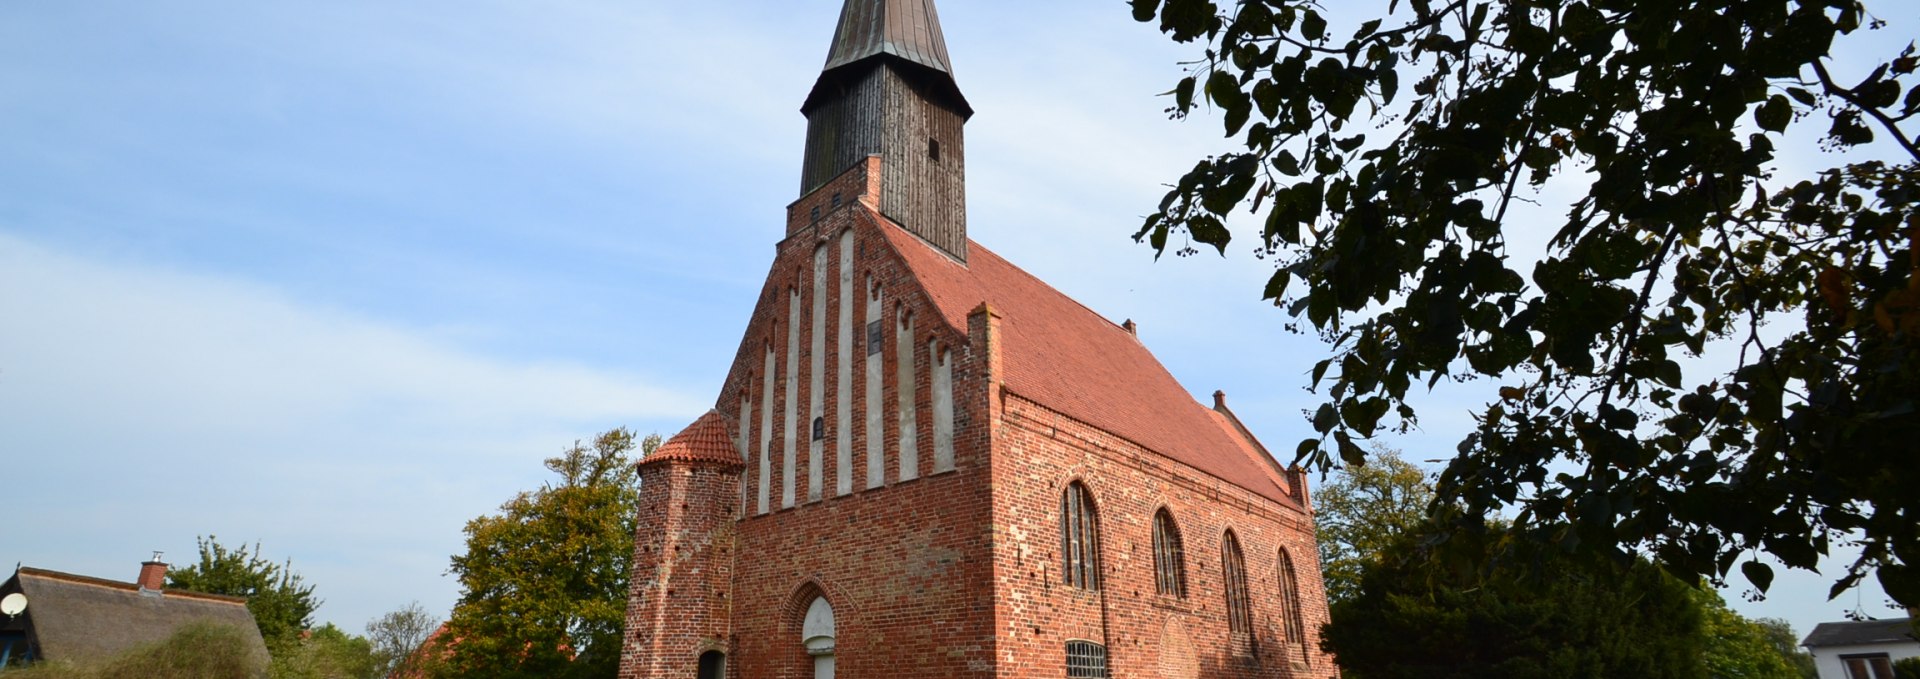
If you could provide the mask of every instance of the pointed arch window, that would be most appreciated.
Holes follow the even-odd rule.
[[[1284,548],[1279,551],[1279,584],[1282,595],[1287,639],[1289,643],[1305,645],[1304,626],[1301,612],[1300,595],[1295,568],[1288,552]]]
[[[1185,578],[1183,546],[1179,530],[1167,508],[1161,508],[1154,517],[1153,532],[1153,543],[1157,594],[1179,598],[1185,598]]]
[[[1063,581],[1077,589],[1099,590],[1099,546],[1098,519],[1088,490],[1082,483],[1075,481],[1069,485],[1063,495],[1061,505],[1061,519],[1063,570]]]
[[[1226,602],[1230,631],[1237,634],[1252,633],[1252,621],[1244,563],[1240,547],[1232,531],[1227,531],[1223,541],[1223,564]]]

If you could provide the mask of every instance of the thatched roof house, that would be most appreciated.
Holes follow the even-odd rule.
[[[30,660],[53,660],[84,663],[110,659],[140,646],[162,641],[192,623],[207,622],[239,628],[248,643],[242,651],[254,657],[257,667],[266,667],[268,651],[243,598],[164,589],[165,564],[152,561],[143,564],[139,582],[130,583],[33,568],[20,567],[0,588],[0,598],[19,592],[27,602],[24,611],[14,616],[0,615],[0,643],[7,646],[0,653]]]

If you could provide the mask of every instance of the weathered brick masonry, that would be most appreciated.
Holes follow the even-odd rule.
[[[787,209],[786,229],[714,409],[642,462],[642,501],[621,676],[635,678],[749,677],[1068,677],[1067,642],[1104,654],[1107,675],[1117,677],[1327,677],[1336,671],[1318,648],[1317,629],[1326,616],[1304,476],[1281,469],[1217,398],[1212,410],[1196,402],[1147,352],[1132,331],[1079,305],[965,237],[961,124],[971,112],[955,84],[929,0],[848,0],[822,79],[809,98],[808,191]],[[1088,489],[1099,528],[1092,549],[1099,585],[1085,589],[1064,582],[1062,496],[1072,482]],[[1155,588],[1154,515],[1164,509],[1173,517],[1184,545],[1185,596],[1160,595]],[[1231,530],[1243,554],[1252,624],[1246,631],[1229,630],[1221,545]],[[1288,631],[1289,601],[1299,610],[1301,635]],[[848,162],[831,176],[816,165]],[[1297,593],[1283,571],[1292,562]]]

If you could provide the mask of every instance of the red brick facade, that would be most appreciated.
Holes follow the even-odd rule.
[[[1284,471],[1217,398],[1211,410],[1193,400],[1127,328],[1105,320],[974,242],[948,243],[946,231],[912,223],[916,211],[889,212],[888,197],[940,194],[885,184],[918,175],[889,171],[889,163],[955,163],[959,155],[899,142],[847,169],[788,207],[786,230],[714,410],[641,463],[643,491],[621,677],[635,679],[697,679],[702,654],[725,654],[726,677],[804,679],[828,668],[841,679],[924,677],[1069,677],[1067,643],[1106,660],[1107,676],[1191,679],[1329,677],[1338,674],[1317,643],[1326,614],[1304,475]],[[944,106],[954,122],[969,114],[952,83],[932,6],[920,0],[848,0],[828,70],[892,67],[913,85],[894,94],[949,93],[873,112],[821,105],[811,125],[904,125],[877,135],[820,126],[809,137],[832,141],[922,135],[923,111]],[[1096,564],[1096,589],[1066,584],[1062,495],[1075,482],[1086,487],[1098,533],[1087,552]],[[1182,538],[1185,596],[1156,592],[1154,515],[1168,511]],[[1241,550],[1250,622],[1245,630],[1230,630],[1221,549],[1230,530]],[[845,91],[824,75],[810,102]],[[944,140],[960,146],[957,127]]]
[[[1302,478],[1288,478],[1282,494],[1254,492],[1039,403],[1005,384],[1003,353],[1034,348],[1007,348],[995,299],[980,300],[958,328],[932,296],[918,272],[901,253],[898,227],[874,211],[878,158],[871,159],[789,207],[789,226],[715,411],[695,426],[725,426],[733,457],[728,463],[671,459],[643,467],[645,507],[638,536],[623,677],[694,678],[696,658],[705,651],[726,652],[729,677],[811,678],[812,663],[801,643],[801,618],[814,596],[825,596],[837,615],[835,660],[839,677],[1064,677],[1064,642],[1084,639],[1104,645],[1115,677],[1321,677],[1334,673],[1330,660],[1318,652],[1317,629],[1326,616]],[[840,234],[851,231],[857,303],[849,304],[856,347],[848,405],[859,415],[876,394],[883,405],[882,429],[869,431],[866,416],[849,417],[851,494],[839,495],[838,332],[825,332],[820,500],[810,488],[813,294],[823,294],[830,326],[841,308],[838,255],[827,256],[826,288],[813,289],[816,247],[837,251]],[[1099,517],[1102,587],[1093,593],[1061,584],[1060,496],[1077,479],[1091,491]],[[1151,519],[1161,507],[1173,514],[1184,543],[1187,596],[1182,599],[1155,594]],[[1244,554],[1255,624],[1251,634],[1228,633],[1221,573],[1221,540],[1233,530]],[[954,469],[935,473],[932,361],[936,344],[952,351]],[[898,317],[912,317],[914,429],[920,477],[902,480]],[[1279,553],[1293,555],[1307,640],[1286,639]],[[794,507],[782,508],[789,361],[796,366]],[[868,321],[882,320],[880,392],[867,393]],[[867,487],[868,436],[883,439],[883,486]],[[882,316],[868,319],[869,276],[880,291]],[[760,485],[769,484],[769,512],[757,511]],[[975,244],[975,267],[992,254]],[[776,413],[763,418],[769,388]],[[763,440],[770,475],[760,476]],[[1205,409],[1189,400],[1164,407]],[[798,354],[788,355],[789,337],[798,337]],[[764,370],[770,347],[776,370]]]

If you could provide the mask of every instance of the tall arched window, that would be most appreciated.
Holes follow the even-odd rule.
[[[1226,602],[1230,631],[1234,633],[1250,633],[1252,629],[1252,622],[1244,564],[1241,551],[1233,532],[1228,530],[1223,541],[1223,562]]]
[[[1284,548],[1279,551],[1279,583],[1282,595],[1287,638],[1290,643],[1305,645],[1304,626],[1301,611],[1298,584],[1294,566],[1288,552]]]
[[[1090,590],[1099,590],[1099,534],[1097,517],[1089,492],[1082,483],[1075,481],[1068,486],[1062,498],[1061,513],[1063,567],[1063,581],[1074,587]]]
[[[1153,545],[1157,593],[1162,595],[1185,598],[1184,554],[1180,532],[1169,511],[1163,507],[1155,514],[1153,530]]]
[[[808,655],[812,657],[814,668],[813,679],[833,679],[835,675],[835,643],[836,625],[833,609],[825,597],[816,597],[810,604],[805,614],[802,627],[802,643]]]

